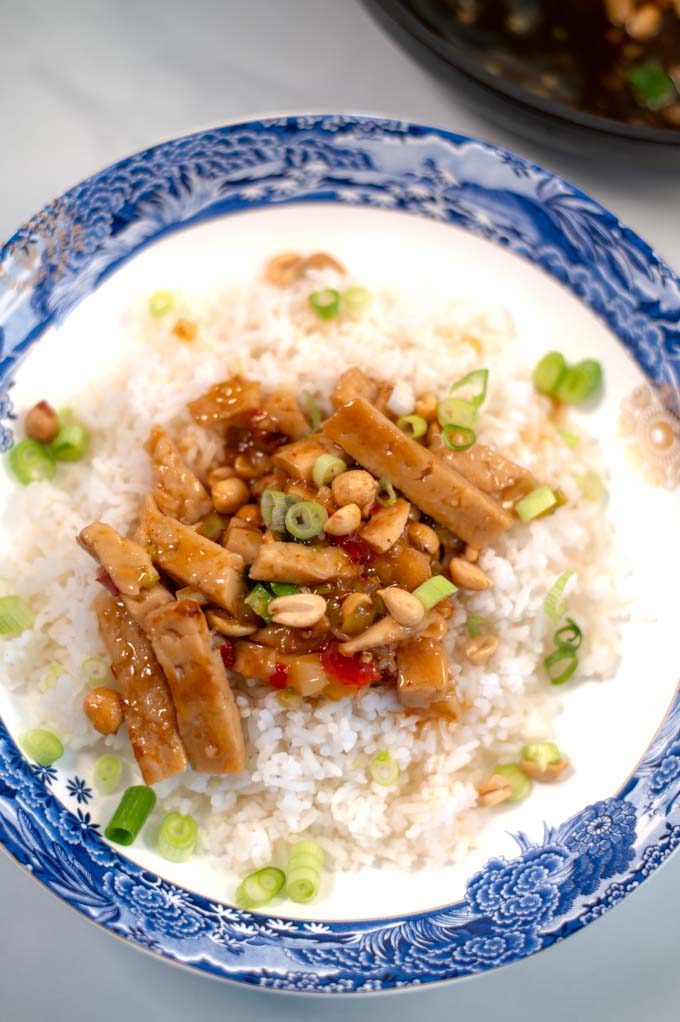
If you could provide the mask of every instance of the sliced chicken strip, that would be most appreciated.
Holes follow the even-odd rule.
[[[246,758],[244,738],[237,708],[219,652],[212,649],[208,625],[200,606],[196,601],[188,599],[174,602],[153,612],[147,620],[153,647],[167,678],[175,705],[179,730],[193,770],[208,773],[240,773],[245,767]]]
[[[213,507],[212,502],[205,488],[191,469],[186,465],[173,441],[161,428],[155,427],[152,431],[146,448],[150,456],[154,483],[154,497],[159,508],[165,514],[171,516],[188,525],[194,524],[211,512]]]
[[[134,541],[123,537],[110,526],[102,522],[95,522],[83,529],[78,538],[80,545],[92,555],[106,570],[120,592],[128,596],[137,597],[147,588],[151,588],[158,580],[158,574],[146,549]]]
[[[176,713],[166,679],[147,636],[126,611],[122,598],[113,596],[105,590],[95,598],[95,609],[101,635],[110,658],[113,673],[118,683],[122,700],[124,717],[133,751],[145,782],[150,785],[185,771],[187,764],[185,751],[178,731]]]

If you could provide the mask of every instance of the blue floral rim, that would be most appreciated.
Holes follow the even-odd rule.
[[[0,251],[0,450],[12,445],[11,383],[20,359],[52,323],[60,321],[124,261],[154,240],[199,221],[273,205],[319,201],[384,208],[454,224],[525,259],[560,281],[607,324],[651,380],[677,394],[680,381],[680,282],[646,244],[597,203],[557,177],[503,150],[433,128],[369,117],[324,115],[276,118],[207,131],[159,145],[108,168],[64,194],[21,228]],[[0,721],[0,841],[19,862],[59,897],[105,928],[167,958],[239,982],[292,991],[349,992],[411,987],[481,972],[524,957],[561,940],[603,914],[649,876],[680,842],[680,700],[677,696],[637,770],[616,796],[593,804],[558,827],[546,827],[540,842],[517,833],[517,857],[492,859],[468,881],[464,901],[446,908],[399,918],[353,922],[309,922],[249,914],[182,889],[128,861],[102,841],[86,807],[92,792],[79,777],[65,779],[65,795],[76,803],[72,811],[51,791],[59,775],[54,768],[31,768]]]

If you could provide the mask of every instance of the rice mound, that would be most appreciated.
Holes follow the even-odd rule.
[[[113,378],[103,379],[70,401],[93,434],[92,453],[81,463],[61,466],[56,481],[15,488],[6,511],[14,546],[0,564],[1,591],[21,594],[36,612],[35,629],[3,644],[3,683],[11,688],[25,726],[52,728],[83,763],[108,750],[126,758],[130,780],[139,776],[124,731],[105,740],[94,731],[80,709],[85,688],[80,669],[84,658],[104,654],[91,604],[97,588],[93,563],[74,541],[79,529],[100,517],[124,533],[132,526],[151,480],[144,445],[152,423],[167,424],[197,472],[210,463],[217,442],[189,421],[185,403],[237,370],[269,387],[286,384],[316,393],[324,404],[340,372],[353,364],[378,377],[409,382],[417,393],[445,394],[449,383],[481,365],[492,370],[477,435],[532,470],[543,483],[561,486],[569,501],[557,514],[511,530],[481,554],[480,565],[495,581],[491,590],[458,594],[447,640],[451,664],[466,711],[459,723],[429,722],[403,712],[392,689],[374,686],[352,699],[308,701],[296,710],[283,707],[276,691],[256,682],[235,681],[247,745],[248,765],[242,776],[220,777],[188,772],[156,786],[161,809],[193,813],[200,825],[200,850],[219,857],[225,868],[240,872],[269,863],[279,843],[306,836],[318,840],[337,869],[389,862],[402,869],[461,861],[482,825],[474,786],[496,762],[516,759],[524,741],[551,739],[561,696],[548,684],[540,667],[553,630],[542,609],[547,588],[568,567],[577,575],[569,613],[589,624],[580,656],[580,674],[601,680],[614,674],[617,661],[614,536],[602,503],[581,499],[576,479],[590,469],[606,478],[596,442],[583,436],[576,450],[569,449],[549,416],[549,401],[535,394],[527,369],[518,364],[512,326],[507,313],[433,295],[374,292],[371,307],[359,316],[320,323],[305,299],[312,288],[338,283],[328,271],[283,291],[258,282],[213,295],[179,296],[176,313],[198,323],[198,339],[185,344],[170,333],[176,315],[154,322],[141,298],[124,316],[125,346]],[[474,667],[461,653],[467,614],[480,615],[501,643],[489,665]],[[388,749],[401,767],[397,783],[387,789],[370,781],[366,770],[371,756]]]

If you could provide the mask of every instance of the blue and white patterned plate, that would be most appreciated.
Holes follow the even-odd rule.
[[[1,250],[0,269],[0,447],[12,443],[11,384],[21,390],[24,354],[30,367],[79,320],[81,330],[99,321],[106,340],[104,317],[77,320],[100,300],[115,305],[132,282],[157,280],[160,273],[205,271],[217,261],[225,274],[252,267],[277,248],[324,247],[350,262],[357,274],[381,257],[391,268],[508,304],[518,323],[525,357],[555,346],[575,355],[594,352],[606,362],[608,387],[603,409],[591,420],[613,467],[612,514],[629,552],[643,611],[625,631],[621,676],[598,687],[581,686],[566,694],[564,721],[576,779],[494,820],[483,840],[482,853],[449,875],[344,881],[342,902],[321,903],[320,918],[292,919],[242,913],[223,900],[228,893],[174,869],[171,875],[142,853],[128,859],[103,842],[92,792],[75,760],[64,759],[65,767],[32,769],[11,737],[22,724],[0,682],[0,841],[18,862],[61,898],[100,925],[167,958],[236,981],[291,991],[347,992],[408,987],[469,975],[527,956],[590,923],[640,884],[680,843],[680,701],[676,693],[680,664],[672,611],[677,606],[680,434],[674,411],[680,376],[680,282],[643,242],[607,211],[567,183],[511,154],[446,132],[401,122],[341,115],[289,117],[226,127],[165,143],[109,168],[70,191],[28,222]],[[625,455],[632,456],[643,476],[633,476]]]

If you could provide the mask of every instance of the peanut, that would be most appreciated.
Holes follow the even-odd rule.
[[[328,534],[335,536],[341,536],[348,535],[357,530],[361,524],[361,511],[358,505],[354,503],[350,503],[343,506],[333,513],[324,526],[324,531]]]
[[[419,522],[411,522],[407,528],[407,534],[410,544],[422,552],[426,553],[431,557],[436,557],[439,551],[440,541],[436,533],[431,527]]]
[[[334,479],[331,486],[333,498],[338,506],[342,507],[351,504],[356,504],[363,510],[373,505],[378,489],[378,482],[366,470],[351,470],[341,474]]]
[[[481,807],[491,807],[501,803],[511,797],[512,791],[512,785],[510,780],[503,776],[494,774],[484,782],[477,786],[478,798],[478,805]]]
[[[27,436],[44,443],[51,441],[57,435],[59,424],[57,413],[47,401],[40,401],[29,410],[26,416],[25,427]]]
[[[269,612],[274,623],[294,628],[308,628],[318,623],[326,612],[326,602],[323,597],[317,594],[305,593],[300,593],[275,598],[269,605]]]
[[[395,587],[378,590],[378,594],[382,599],[388,611],[398,623],[407,627],[414,627],[422,621],[425,611],[421,602],[414,596],[406,590]]]
[[[495,653],[499,644],[498,638],[490,634],[485,634],[468,640],[465,645],[465,655],[470,662],[475,665],[479,665],[487,662]]]
[[[103,687],[98,687],[87,693],[83,702],[83,710],[97,731],[104,735],[115,734],[123,722],[123,714],[121,698],[113,688]]]
[[[448,570],[452,581],[461,588],[476,590],[482,590],[487,589],[493,586],[493,581],[476,565],[471,563],[463,558],[457,557],[453,557],[449,563]]]
[[[221,513],[232,514],[237,511],[248,502],[250,495],[249,489],[244,481],[235,477],[217,481],[211,490],[211,496],[216,510]]]

